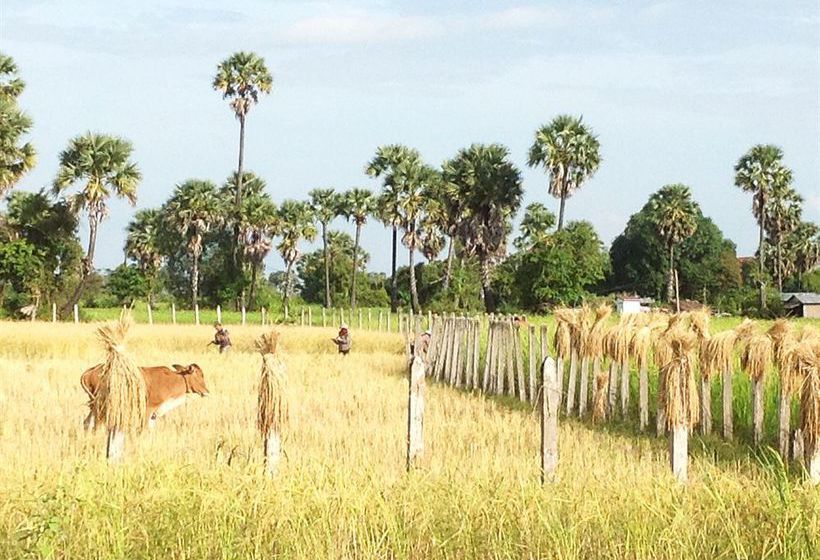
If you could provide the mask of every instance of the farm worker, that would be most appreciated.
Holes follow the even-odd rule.
[[[228,331],[223,326],[220,322],[215,322],[214,327],[215,331],[214,338],[210,343],[219,347],[219,352],[223,353],[229,350],[231,346],[231,343]]]
[[[347,325],[343,323],[340,327],[337,337],[333,338],[332,341],[337,345],[339,353],[345,355],[349,353],[351,347],[351,343],[350,336]]]

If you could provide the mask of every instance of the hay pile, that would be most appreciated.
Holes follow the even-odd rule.
[[[572,330],[577,320],[578,313],[574,310],[567,308],[555,309],[556,328],[554,336],[554,344],[557,357],[565,360],[569,360],[572,352],[573,338]]]
[[[272,432],[280,432],[288,419],[288,409],[286,395],[286,369],[284,364],[276,355],[279,332],[273,331],[269,334],[262,335],[256,342],[256,347],[262,355],[262,365],[258,399],[257,427],[264,437]]]
[[[773,352],[773,345],[771,340],[767,334],[756,333],[751,335],[746,339],[741,352],[741,367],[754,382],[762,381],[772,362]]]
[[[117,322],[104,325],[97,329],[97,336],[104,346],[106,353],[106,357],[101,369],[98,390],[92,405],[98,422],[105,423],[109,431],[130,432],[140,432],[146,425],[146,411],[147,391],[144,378],[139,368],[125,353],[125,340],[132,323],[130,314],[124,313]]]
[[[630,340],[630,347],[629,351],[636,361],[639,369],[648,368],[649,357],[649,353],[652,346],[652,328],[649,326],[643,326],[634,330]]]
[[[820,395],[820,337],[812,328],[810,332],[804,332],[810,327],[806,327],[801,335],[799,343],[792,345],[789,351],[788,358],[794,379],[800,379],[801,417],[801,426],[806,450],[811,454],[816,454],[820,449]]]
[[[676,426],[685,425],[691,428],[698,423],[700,414],[699,407],[698,391],[695,376],[695,363],[694,352],[697,341],[695,334],[682,328],[674,328],[666,332],[664,339],[665,344],[669,349],[670,357],[661,370],[664,388],[662,396],[666,417],[667,428],[671,430]]]
[[[594,318],[589,329],[585,347],[587,356],[592,357],[599,357],[603,356],[604,350],[604,343],[607,330],[606,322],[611,314],[612,310],[610,306],[606,304],[602,304],[594,310]]]

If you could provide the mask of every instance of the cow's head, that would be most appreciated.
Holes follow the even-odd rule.
[[[197,364],[191,364],[185,367],[174,363],[173,367],[177,374],[185,376],[186,384],[190,392],[196,393],[201,396],[207,396],[209,392],[205,383],[203,371]]]

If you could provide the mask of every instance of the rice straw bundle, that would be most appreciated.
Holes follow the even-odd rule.
[[[589,357],[589,337],[594,321],[595,316],[594,311],[586,304],[577,311],[576,321],[572,324],[573,338],[573,344],[578,350],[579,355],[583,357]]]
[[[555,309],[556,328],[554,336],[554,343],[557,357],[567,360],[570,360],[572,349],[572,325],[576,320],[576,311],[566,308]]]
[[[125,340],[132,323],[130,314],[123,313],[118,321],[97,328],[97,336],[106,349],[106,357],[101,368],[97,393],[93,401],[95,416],[99,422],[104,422],[110,432],[139,432],[146,426],[146,413],[147,391],[144,378],[141,371],[131,358],[125,354]]]
[[[773,347],[772,340],[765,334],[757,333],[752,335],[746,340],[741,353],[741,367],[753,381],[761,381],[764,377],[772,362],[773,352]]]
[[[671,430],[678,426],[684,425],[690,428],[699,422],[698,392],[695,377],[695,363],[693,353],[696,343],[696,337],[692,332],[681,329],[673,329],[666,336],[666,342],[670,350],[670,359],[661,370],[661,374],[664,379],[665,390],[662,396],[666,415],[667,428]]]
[[[820,450],[820,339],[815,338],[803,342],[795,346],[792,352],[792,358],[797,377],[802,378],[801,397],[801,426],[805,447],[808,452],[810,465],[809,469],[813,476],[820,476],[820,473],[815,473],[812,467],[816,468],[817,455]]]
[[[609,375],[605,370],[601,369],[597,374],[595,380],[595,389],[592,416],[593,422],[598,422],[606,419],[607,402],[609,382]]]
[[[586,344],[587,355],[590,357],[599,357],[603,355],[604,350],[603,345],[606,332],[606,322],[612,311],[610,306],[606,304],[602,304],[594,311],[595,315],[594,320],[588,334]]]
[[[737,337],[737,333],[733,330],[728,330],[717,333],[708,340],[706,347],[705,366],[700,373],[707,378],[711,378],[714,373],[722,373],[733,369],[734,347]]]
[[[741,324],[734,328],[738,341],[744,342],[754,335],[756,328],[755,323],[751,320],[747,318],[743,320]]]
[[[648,364],[649,354],[652,344],[652,329],[648,326],[644,326],[635,330],[632,334],[630,341],[630,345],[629,352],[635,359],[639,368],[642,368]]]
[[[288,417],[287,401],[285,392],[286,384],[286,372],[284,363],[275,355],[279,336],[279,332],[273,331],[269,334],[262,335],[256,342],[256,347],[262,355],[262,364],[258,398],[257,427],[264,437],[272,432],[280,432]]]
[[[802,342],[812,342],[816,340],[820,340],[820,333],[811,325],[805,325],[802,330],[798,336],[798,340]]]
[[[774,360],[778,368],[782,371],[786,365],[786,351],[787,347],[794,336],[792,325],[787,319],[777,319],[768,330],[767,334],[773,343],[773,352]]]

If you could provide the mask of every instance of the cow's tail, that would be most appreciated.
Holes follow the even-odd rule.
[[[88,405],[91,406],[94,400],[95,396],[94,392],[92,388],[87,381],[87,377],[94,369],[94,368],[84,371],[80,378],[80,385],[87,395],[89,399]]]

